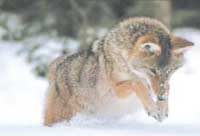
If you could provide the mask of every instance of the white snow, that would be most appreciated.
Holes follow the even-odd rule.
[[[0,42],[0,136],[42,136],[46,135],[51,136],[94,136],[108,136],[112,135],[119,136],[145,135],[152,136],[160,135],[164,136],[173,135],[171,136],[184,135],[200,135],[200,91],[199,83],[200,79],[200,44],[200,31],[191,29],[181,29],[174,32],[178,35],[186,38],[194,42],[195,44],[194,48],[189,51],[185,56],[186,60],[185,65],[174,74],[170,82],[171,86],[170,93],[170,111],[169,118],[161,123],[156,122],[154,119],[150,118],[142,111],[132,115],[128,113],[120,118],[113,118],[85,117],[81,115],[78,115],[72,119],[69,123],[65,122],[57,124],[50,128],[42,126],[42,120],[44,104],[44,97],[48,84],[46,80],[35,77],[32,73],[31,66],[25,63],[23,56],[16,56],[15,53],[18,47],[17,43],[9,42]]]
[[[0,125],[6,125],[10,124],[15,125],[22,125],[37,124],[42,121],[41,120],[42,110],[43,105],[42,105],[44,94],[46,90],[47,86],[47,82],[37,78],[31,73],[31,68],[30,66],[26,64],[24,59],[16,56],[15,54],[16,50],[18,47],[18,45],[11,43],[1,42],[0,45]]]

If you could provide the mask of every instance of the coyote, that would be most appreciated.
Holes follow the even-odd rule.
[[[183,63],[183,55],[186,50],[193,46],[193,43],[182,38],[175,36],[160,22],[154,19],[143,17],[138,17],[125,20],[118,24],[103,37],[94,42],[92,46],[87,50],[81,51],[72,55],[59,57],[50,64],[49,69],[49,88],[46,100],[45,114],[44,119],[44,125],[50,126],[55,123],[65,120],[69,120],[78,113],[83,113],[94,114],[104,110],[107,105],[111,104],[118,100],[122,101],[128,99],[132,94],[136,95],[147,114],[160,122],[168,116],[168,107],[169,81],[170,77]],[[133,107],[129,107],[129,109],[135,109],[134,105]]]

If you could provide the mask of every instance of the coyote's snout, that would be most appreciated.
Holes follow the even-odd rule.
[[[168,116],[168,109],[169,81],[170,77],[182,64],[184,51],[193,45],[192,43],[184,39],[177,37],[170,33],[168,29],[163,24],[156,20],[148,18],[131,18],[124,21],[115,27],[102,38],[94,42],[90,49],[75,54],[70,56],[62,56],[52,62],[49,68],[49,87],[46,104],[44,123],[46,126],[64,120],[69,120],[77,113],[98,113],[103,107],[112,103],[118,99],[125,99],[132,94],[135,93],[139,99],[149,116],[153,116],[156,120],[161,121]]]

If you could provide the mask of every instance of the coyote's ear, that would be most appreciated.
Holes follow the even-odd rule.
[[[185,39],[178,37],[175,36],[171,36],[171,42],[172,50],[172,54],[177,55],[183,54],[183,53],[193,46],[193,43]]]

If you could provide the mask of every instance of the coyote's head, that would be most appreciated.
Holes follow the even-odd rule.
[[[104,49],[106,56],[108,60],[112,60],[113,64],[113,69],[117,69],[119,72],[130,73],[123,79],[125,80],[136,79],[146,83],[149,88],[149,90],[156,98],[157,103],[160,104],[160,108],[163,109],[167,117],[168,111],[168,104],[169,84],[169,80],[171,75],[182,65],[183,59],[183,55],[186,50],[194,44],[182,38],[173,35],[169,31],[163,24],[156,20],[148,18],[134,18],[132,19],[128,19],[121,23],[116,27],[111,30],[105,37],[104,42]]]

